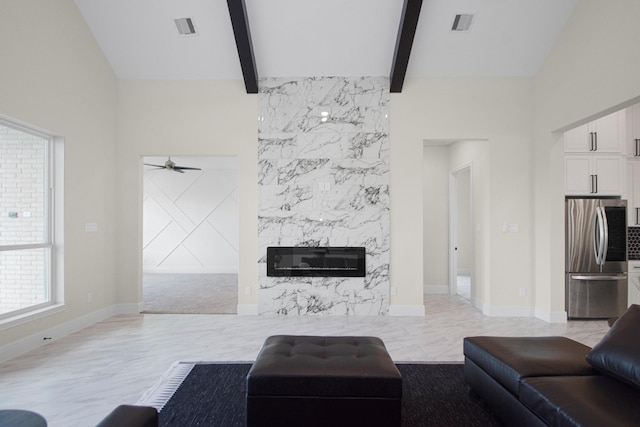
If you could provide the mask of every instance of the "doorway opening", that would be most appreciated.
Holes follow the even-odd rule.
[[[489,187],[488,183],[489,159],[488,141],[480,139],[472,140],[423,140],[423,259],[424,299],[428,299],[430,294],[449,295],[459,297],[462,303],[469,303],[476,308],[480,308],[483,300],[485,282],[483,278],[485,274],[482,263],[484,254],[476,248],[484,247],[485,241],[480,230],[488,218]]]
[[[237,157],[201,156],[146,156],[142,158],[143,178],[143,254],[143,313],[236,314],[238,301],[239,221],[237,191]]]

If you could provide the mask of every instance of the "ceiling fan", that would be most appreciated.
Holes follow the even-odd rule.
[[[201,170],[201,168],[191,167],[179,166],[175,164],[176,163],[172,161],[170,157],[169,156],[167,161],[165,161],[164,165],[158,165],[154,164],[144,163],[144,165],[156,167],[155,168],[170,170],[181,173],[184,173],[184,170]]]

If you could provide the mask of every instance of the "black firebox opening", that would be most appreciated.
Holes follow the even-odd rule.
[[[365,277],[366,273],[365,266],[365,247],[267,247],[267,276],[303,276],[326,277]]]

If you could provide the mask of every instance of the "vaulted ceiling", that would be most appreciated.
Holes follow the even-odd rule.
[[[369,76],[391,76],[405,0],[244,0],[253,53],[256,77]],[[122,79],[244,79],[227,0],[74,0],[117,76]],[[538,71],[579,0],[422,0],[405,77],[532,76]],[[461,14],[473,15],[469,31],[452,31],[455,16]],[[175,19],[190,18],[196,33],[192,35],[179,35]],[[230,3],[244,3],[240,0],[230,0]]]

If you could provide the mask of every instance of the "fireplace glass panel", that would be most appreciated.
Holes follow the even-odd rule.
[[[267,247],[267,276],[302,276],[325,277],[365,277],[365,247]]]

